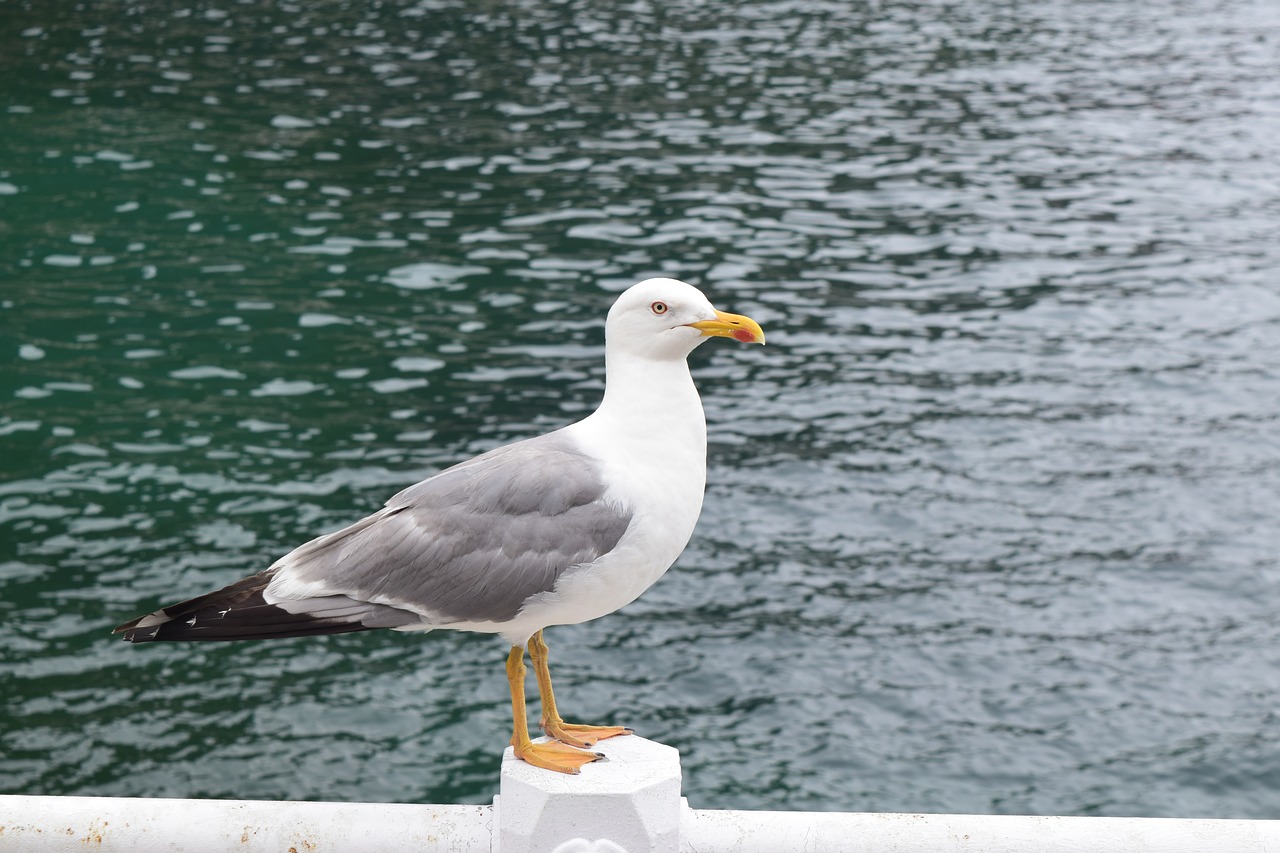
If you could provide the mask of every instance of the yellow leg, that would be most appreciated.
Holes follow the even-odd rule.
[[[540,630],[530,638],[528,646],[539,687],[542,707],[541,728],[548,735],[563,743],[577,747],[590,747],[600,740],[616,736],[632,734],[632,729],[619,726],[596,726],[569,724],[564,722],[558,711],[553,693],[548,660],[548,649]]]
[[[526,670],[524,663],[524,648],[513,645],[508,657],[506,667],[511,693],[513,713],[513,733],[511,741],[516,757],[538,767],[568,774],[578,774],[582,765],[601,759],[603,755],[582,750],[558,742],[532,743],[528,729],[524,685]]]

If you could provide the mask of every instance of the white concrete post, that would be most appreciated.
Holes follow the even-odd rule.
[[[584,765],[580,775],[572,776],[542,770],[515,759],[510,748],[504,754],[499,795],[495,800],[495,853],[679,853],[681,819],[685,804],[681,797],[681,774],[678,750],[632,735],[600,741],[592,750],[605,753],[609,760]]]

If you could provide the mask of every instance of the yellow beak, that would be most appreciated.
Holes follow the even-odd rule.
[[[730,337],[742,343],[765,343],[765,335],[759,324],[749,317],[716,310],[716,319],[696,322],[687,325],[693,328],[697,329],[707,336],[715,336]]]

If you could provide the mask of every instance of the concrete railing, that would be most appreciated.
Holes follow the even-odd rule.
[[[691,809],[681,796],[679,754],[671,748],[632,736],[598,743],[611,760],[585,766],[580,776],[563,776],[534,768],[505,756],[499,793],[492,806],[416,805],[74,797],[0,796],[0,852],[101,851],[105,853],[227,853],[596,853],[816,853],[843,851],[870,853],[1082,853],[1086,851],[1159,851],[1163,853],[1275,853],[1280,850],[1280,821],[723,811]]]

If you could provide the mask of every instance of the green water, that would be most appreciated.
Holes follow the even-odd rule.
[[[7,793],[488,802],[510,724],[500,640],[472,635],[375,633],[252,645],[129,647],[108,636],[119,621],[259,570],[303,540],[357,519],[398,489],[449,463],[581,417],[600,399],[602,316],[618,289],[655,273],[685,278],[766,327],[769,347],[703,346],[692,361],[708,410],[711,461],[704,519],[682,561],[638,603],[602,621],[548,632],[563,706],[582,721],[617,722],[683,750],[686,793],[694,807],[1275,817],[1280,796],[1279,700],[1280,330],[1280,88],[1275,77],[1280,11],[1273,3],[1184,1],[1160,8],[1137,2],[660,3],[265,2],[41,4],[9,1],[0,32],[0,789]]]

